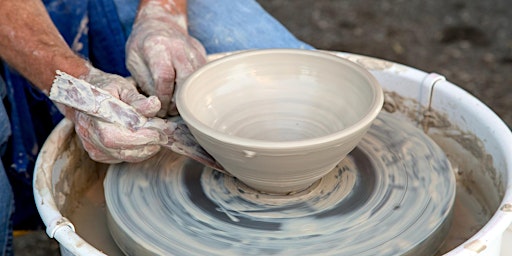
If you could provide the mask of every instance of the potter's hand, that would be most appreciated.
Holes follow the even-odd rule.
[[[100,141],[99,145],[104,147],[93,147],[93,151],[99,148],[100,156],[113,156],[114,160],[120,159],[137,161],[152,154],[153,149],[158,150],[157,144],[189,157],[217,170],[223,170],[222,166],[205,151],[194,138],[183,120],[178,117],[168,119],[154,118],[148,118],[142,115],[132,106],[102,89],[92,85],[84,80],[76,78],[64,72],[58,71],[53,82],[49,97],[55,102],[72,108],[83,113],[76,118],[80,122],[79,118],[84,117],[84,122],[77,126],[81,130],[77,130],[88,143]],[[99,124],[100,131],[105,131],[105,137],[98,139],[95,135],[90,133],[93,121]],[[135,148],[133,152],[126,150],[124,152],[112,151],[112,147],[103,146],[117,143],[113,149],[117,150],[120,145],[122,150],[127,147]],[[159,110],[159,105],[154,109]],[[145,145],[147,150],[142,149]]]
[[[118,163],[123,161],[130,162],[136,162],[144,160],[157,153],[160,149],[160,144],[167,141],[165,136],[158,129],[138,127],[141,119],[154,116],[160,108],[160,101],[154,96],[146,97],[138,93],[134,82],[120,76],[106,73],[89,66],[90,70],[88,74],[81,77],[80,78],[106,91],[115,97],[132,106],[138,113],[117,107],[108,111],[114,118],[118,122],[112,123],[100,118],[69,107],[65,110],[67,117],[74,121],[76,132],[81,140],[85,149],[93,160],[106,163]],[[98,98],[103,96],[97,94],[88,96],[87,99],[82,99],[83,105],[88,105],[95,106],[95,102],[100,102],[103,100]],[[70,97],[77,97],[80,93],[74,93],[67,95]],[[107,108],[103,107],[103,109],[97,109],[92,112],[98,112]],[[81,90],[79,86],[75,86],[76,90]],[[89,106],[83,106],[85,109]]]
[[[162,109],[157,113],[160,117],[177,114],[173,98],[174,86],[176,82],[180,82],[206,62],[206,54],[203,46],[195,39],[188,35],[186,21],[186,12],[183,11],[184,7],[177,6],[173,1],[168,0],[150,1],[142,2],[126,46],[127,62],[127,67],[138,84],[145,93],[158,96],[162,104]],[[162,2],[170,2],[166,5]]]

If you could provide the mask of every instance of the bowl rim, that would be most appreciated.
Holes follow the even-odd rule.
[[[193,127],[214,140],[220,141],[225,143],[249,148],[262,149],[295,149],[312,146],[329,144],[340,145],[338,141],[343,138],[355,133],[359,130],[369,126],[375,119],[380,112],[384,102],[384,94],[380,84],[374,76],[365,68],[359,64],[339,56],[323,51],[317,50],[277,48],[275,49],[255,49],[236,52],[205,64],[188,77],[181,85],[177,86],[176,99],[176,105],[179,113],[187,125]],[[372,104],[366,114],[356,122],[337,132],[318,137],[292,141],[269,141],[245,138],[226,134],[208,126],[198,119],[190,109],[184,102],[184,96],[188,91],[188,86],[202,74],[204,70],[210,69],[223,63],[228,62],[247,57],[261,55],[271,55],[273,54],[293,54],[306,55],[324,58],[340,62],[349,67],[366,79],[374,92]]]

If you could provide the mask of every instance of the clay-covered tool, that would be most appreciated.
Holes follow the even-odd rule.
[[[133,107],[113,96],[108,92],[85,81],[74,77],[61,71],[57,71],[57,74],[52,86],[50,93],[50,99],[57,102],[73,108],[95,117],[100,118],[104,121],[116,124],[124,125],[128,122],[129,126],[135,129],[153,127],[155,123],[159,123],[158,127],[164,127],[163,132],[168,136],[168,141],[163,146],[175,152],[191,158],[205,165],[220,171],[224,170],[222,166],[208,153],[202,148],[193,136],[183,120],[179,117],[174,117],[166,119],[154,118],[147,118],[136,111]],[[115,113],[122,109],[123,111],[123,118]]]

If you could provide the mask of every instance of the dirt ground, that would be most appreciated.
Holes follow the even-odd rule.
[[[508,0],[467,1],[463,0],[383,0],[379,1],[363,0],[258,0],[263,6],[299,38],[320,49],[341,51],[361,54],[389,60],[411,66],[427,72],[434,72],[444,75],[447,79],[468,91],[490,107],[512,128],[512,9]],[[14,241],[16,255],[58,255],[58,245],[52,240],[48,239],[43,231],[17,236]]]
[[[381,58],[414,67],[427,72],[434,72],[445,76],[449,81],[460,86],[481,100],[492,109],[511,127],[512,120],[512,9],[508,0],[471,1],[457,0],[385,0],[381,1],[361,0],[297,0],[293,1],[273,0],[258,0],[261,4],[299,38],[318,48],[355,53]]]

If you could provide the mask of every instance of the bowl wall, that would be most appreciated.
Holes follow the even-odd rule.
[[[177,99],[178,109],[199,142],[227,171],[254,188],[269,192],[289,192],[293,190],[305,188],[328,172],[354,148],[380,110],[383,101],[382,90],[374,78],[366,70],[351,62],[333,55],[316,51],[280,49],[282,50],[261,50],[238,53],[208,64],[194,73],[179,89]]]

